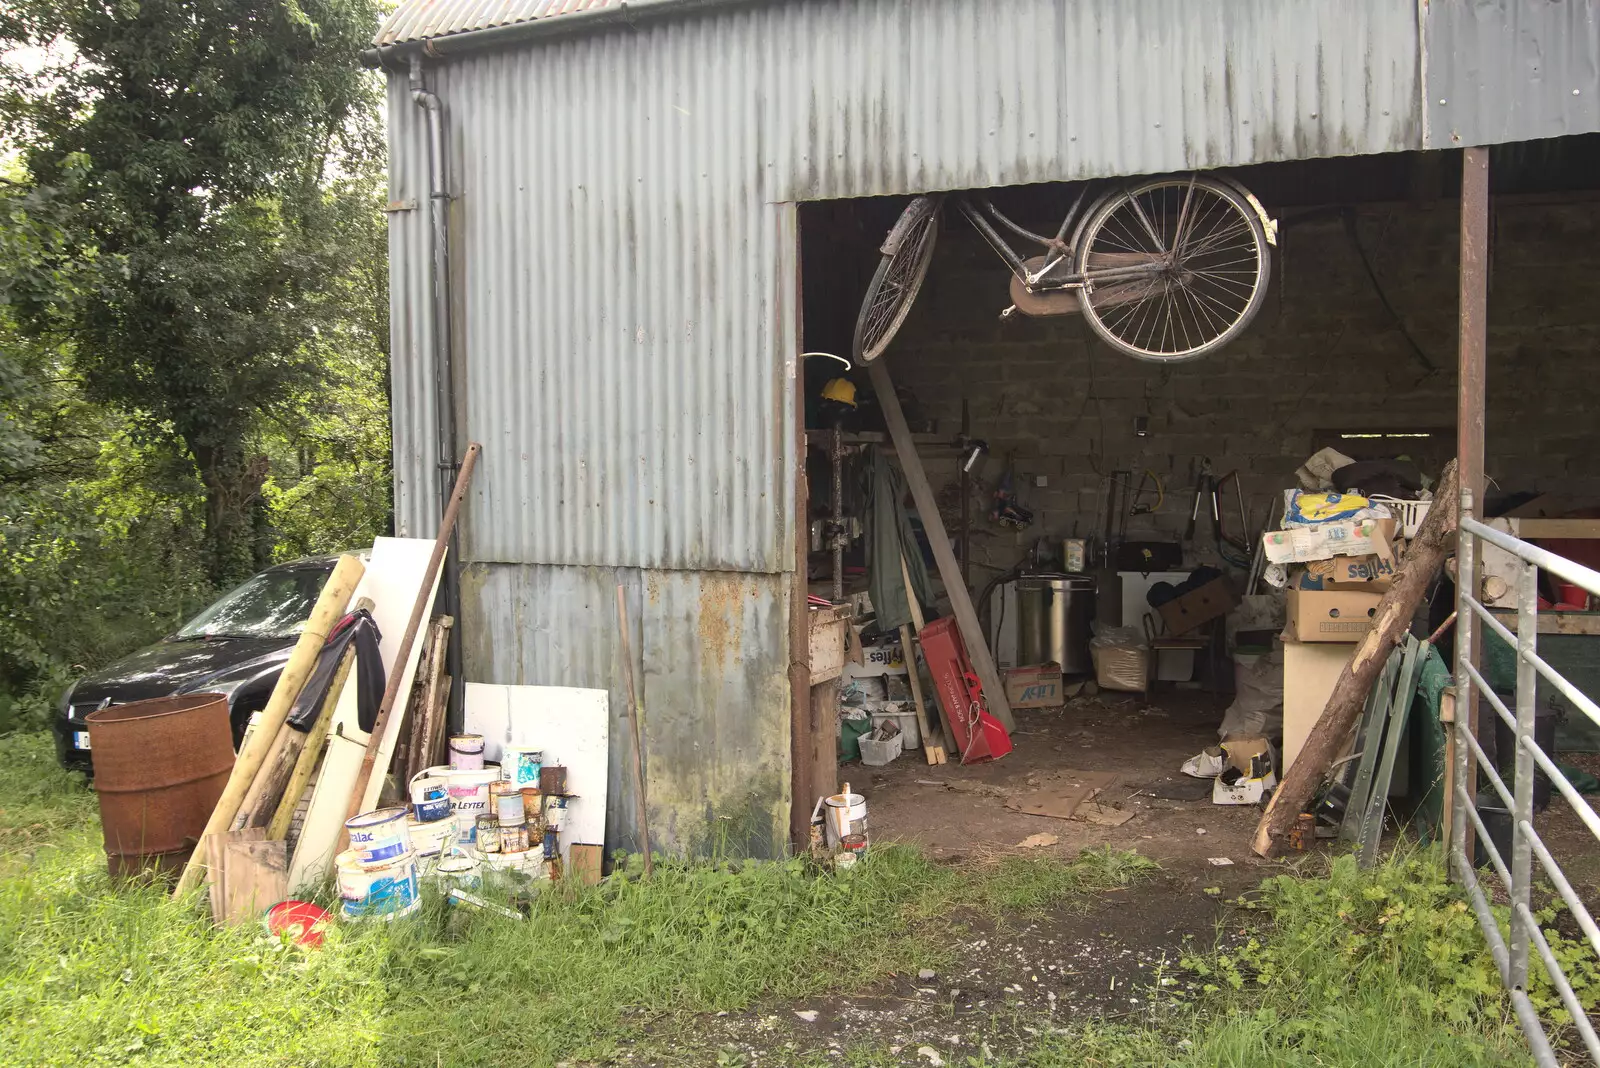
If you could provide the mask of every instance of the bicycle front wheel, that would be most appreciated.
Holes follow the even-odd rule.
[[[1265,298],[1270,268],[1270,248],[1260,218],[1249,202],[1227,183],[1198,175],[1150,180],[1110,195],[1086,219],[1078,241],[1078,272],[1084,282],[1078,298],[1091,328],[1111,346],[1140,360],[1177,363],[1207,355],[1234,340],[1254,318]]]
[[[925,278],[937,238],[940,197],[919,195],[907,206],[880,250],[883,257],[871,281],[858,316],[853,347],[856,362],[870,362],[882,353],[902,325]]]

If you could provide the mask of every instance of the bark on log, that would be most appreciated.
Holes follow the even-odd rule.
[[[1402,641],[1425,592],[1454,547],[1458,510],[1457,464],[1453,460],[1445,467],[1431,508],[1416,537],[1411,542],[1393,584],[1377,605],[1373,630],[1368,633],[1337,680],[1322,713],[1291,768],[1272,797],[1258,825],[1251,847],[1258,855],[1271,858],[1281,852],[1298,817],[1324,777],[1358,716],[1392,649]]]

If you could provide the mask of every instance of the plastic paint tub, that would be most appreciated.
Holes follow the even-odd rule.
[[[451,770],[466,771],[481,770],[484,766],[484,738],[480,735],[456,735],[449,738],[449,756]]]
[[[418,877],[414,854],[406,853],[381,866],[370,867],[363,864],[354,850],[347,850],[335,859],[343,913],[346,918],[362,920],[368,919],[389,920],[412,913],[419,907]]]
[[[502,779],[490,784],[489,790],[495,814],[502,824],[521,823],[526,819],[522,791],[509,779]]]
[[[468,841],[475,841],[476,818],[488,811],[489,784],[499,778],[498,768],[479,770],[455,770],[447,773],[446,780],[451,806],[458,832]]]
[[[456,829],[453,821],[447,819],[428,822],[411,821],[408,825],[408,831],[414,852],[420,857],[433,857],[443,852],[446,842],[455,837]]]
[[[363,813],[349,819],[345,824],[349,834],[350,850],[364,864],[370,867],[388,864],[395,858],[412,852],[407,823],[409,813],[403,805]]]
[[[441,777],[422,776],[413,780],[411,784],[411,798],[413,813],[417,821],[425,823],[444,819],[450,815],[450,804],[446,781]]]
[[[867,804],[864,796],[856,793],[842,793],[827,797],[825,804],[825,827],[828,847],[837,849],[846,835],[861,835],[865,842],[867,838]]]
[[[506,777],[518,787],[539,787],[541,769],[543,764],[543,750],[527,747],[507,746],[502,749],[502,766]]]
[[[478,861],[467,857],[451,857],[440,860],[433,869],[440,882],[441,886],[447,889],[454,887],[473,889],[481,888],[482,882]]]

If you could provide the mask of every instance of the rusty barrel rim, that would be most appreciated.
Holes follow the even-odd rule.
[[[219,701],[226,703],[226,695],[219,693],[198,693],[146,699],[123,704],[111,705],[93,712],[84,717],[83,723],[101,726],[154,719],[193,711]]]

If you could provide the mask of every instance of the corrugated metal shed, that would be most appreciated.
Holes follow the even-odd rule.
[[[1468,2],[1435,1],[1424,4],[1427,148],[1453,148],[1547,138],[1600,129],[1600,6],[1591,0],[1476,0]]]
[[[736,825],[735,839],[760,852],[781,840],[788,760],[787,619],[793,550],[795,360],[799,351],[796,201],[1011,184],[1422,148],[1422,41],[1413,0],[798,0],[677,10],[664,2],[622,8],[656,16],[600,27],[574,3],[404,2],[383,29],[381,44],[429,39],[426,78],[444,102],[449,159],[453,321],[458,427],[486,447],[462,523],[464,652],[469,679],[615,687],[618,674],[608,593],[619,581],[633,590],[647,630],[641,659],[652,800],[669,846],[695,847]],[[418,207],[390,215],[397,515],[403,531],[430,533],[438,515],[423,120],[398,73],[390,83],[391,199]],[[545,35],[514,48],[467,51],[473,31],[506,23],[591,30]],[[1544,110],[1527,119],[1508,78],[1501,100],[1478,104],[1501,134],[1551,125]],[[608,845],[631,842],[632,808],[617,804]],[[1487,2],[1467,5],[1451,32],[1481,29]],[[625,746],[613,746],[613,796],[624,798]],[[1435,48],[1426,79],[1453,78]],[[1496,56],[1487,30],[1475,48]]]

